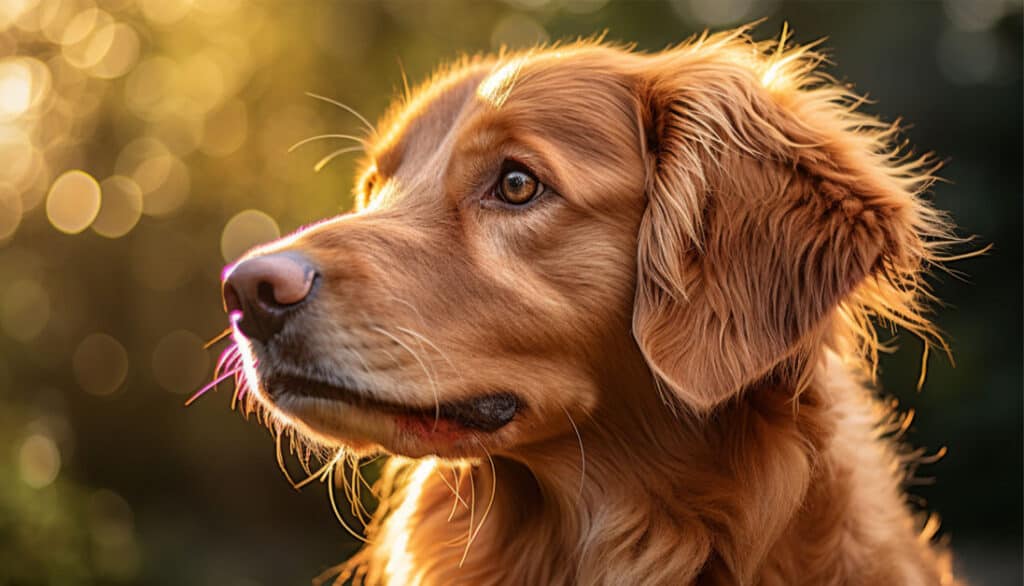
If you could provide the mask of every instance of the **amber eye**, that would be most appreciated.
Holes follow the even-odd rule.
[[[543,185],[531,174],[522,170],[510,170],[503,174],[497,188],[497,195],[506,202],[515,205],[521,205],[530,201],[542,191]]]

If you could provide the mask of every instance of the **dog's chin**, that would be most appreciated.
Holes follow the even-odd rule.
[[[304,379],[269,376],[259,380],[259,399],[286,423],[315,442],[327,446],[342,446],[361,455],[382,451],[408,457],[437,456],[451,458],[482,456],[509,443],[515,432],[516,422],[523,406],[517,396],[508,392],[498,392],[427,406],[404,405],[375,399],[371,394]]]

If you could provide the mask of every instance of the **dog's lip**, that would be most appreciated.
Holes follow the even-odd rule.
[[[263,385],[272,399],[288,395],[303,397],[310,397],[342,402],[359,408],[381,412],[398,417],[407,423],[415,424],[421,428],[426,424],[431,424],[434,429],[441,422],[445,423],[445,429],[451,431],[453,426],[467,430],[487,432],[494,432],[511,422],[523,407],[521,400],[513,393],[506,391],[492,392],[461,400],[440,403],[436,406],[425,407],[405,405],[372,397],[365,392],[357,391],[350,388],[308,378],[291,375],[276,375],[265,378]]]

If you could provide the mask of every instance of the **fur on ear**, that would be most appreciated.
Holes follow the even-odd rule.
[[[743,30],[703,37],[680,47],[645,57],[637,74],[648,168],[647,205],[638,236],[638,277],[633,320],[635,338],[659,382],[691,410],[704,413],[767,375],[786,377],[797,393],[803,389],[823,343],[862,357],[872,373],[880,344],[870,319],[882,319],[912,330],[926,341],[943,342],[923,313],[922,302],[930,297],[921,276],[926,264],[938,262],[941,247],[952,241],[948,221],[921,198],[937,166],[927,156],[911,160],[894,141],[898,128],[856,110],[862,100],[815,70],[822,58],[808,47],[786,49],[786,32],[778,43],[753,43]]]

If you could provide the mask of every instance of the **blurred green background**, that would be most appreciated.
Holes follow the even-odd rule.
[[[950,161],[934,194],[938,207],[950,210],[964,232],[995,246],[989,255],[956,264],[964,280],[939,274],[937,323],[949,334],[957,365],[933,355],[927,385],[914,390],[921,345],[904,335],[901,350],[883,361],[882,385],[918,414],[908,440],[931,451],[948,446],[947,457],[917,473],[938,481],[913,487],[914,498],[941,514],[963,571],[978,584],[1021,584],[1021,414],[1022,29],[1020,1],[788,2],[773,0],[680,0],[636,3],[595,0],[510,0],[506,2],[248,2],[244,0],[0,0],[0,584],[303,584],[356,547],[330,512],[324,487],[316,483],[296,494],[277,470],[272,439],[260,426],[230,411],[226,387],[185,410],[183,400],[209,377],[216,354],[201,345],[225,326],[217,287],[220,267],[250,245],[349,208],[353,158],[341,157],[317,175],[310,167],[335,146],[318,142],[288,155],[288,145],[317,133],[358,131],[354,117],[303,94],[311,91],[344,101],[374,119],[402,86],[402,66],[415,83],[458,54],[594,34],[658,50],[707,27],[722,28],[766,17],[756,34],[767,39],[788,21],[802,43],[826,36],[833,73],[878,101],[867,108],[889,120],[903,116],[912,143]]]

